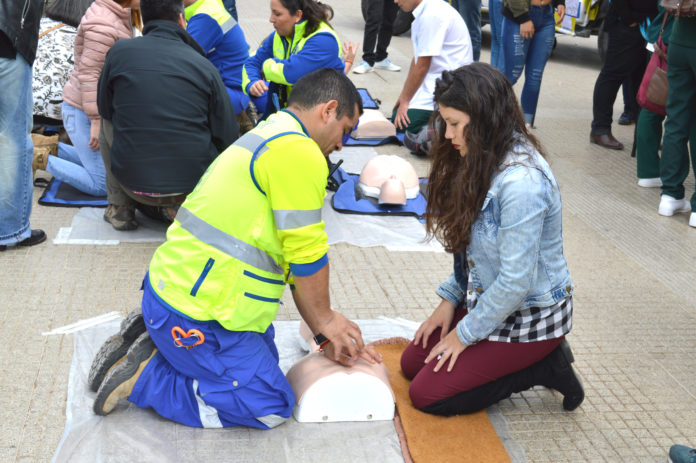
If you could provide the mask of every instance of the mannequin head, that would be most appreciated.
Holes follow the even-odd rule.
[[[362,193],[366,196],[377,198],[380,204],[387,204],[404,205],[408,199],[412,199],[418,196],[420,190],[418,176],[414,168],[407,160],[395,155],[378,155],[369,160],[364,167],[359,178],[359,187]]]

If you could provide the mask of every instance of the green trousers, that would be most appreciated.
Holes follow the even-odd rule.
[[[663,194],[679,199],[684,198],[685,194],[683,183],[689,173],[689,153],[687,146],[689,135],[696,123],[696,47],[686,47],[672,42],[669,47],[668,54],[668,72],[669,91],[666,109],[667,117],[665,122],[662,155],[660,162],[660,175],[663,185],[662,190]],[[696,170],[696,153],[692,145],[691,160],[692,165]],[[696,191],[691,198],[692,210],[696,210]]]
[[[426,126],[430,118],[434,111],[429,110],[415,109],[408,109],[407,114],[410,121],[408,126],[405,131],[415,134],[421,131],[422,128]],[[396,116],[396,108],[392,115],[392,120],[394,120]],[[400,132],[403,132],[404,130],[400,130],[396,129]]]
[[[660,158],[658,153],[662,139],[664,116],[642,108],[637,121],[636,137],[637,177],[641,179],[656,178],[660,177]],[[696,150],[696,124],[692,124],[690,129],[689,142],[692,159],[695,155],[694,150]]]

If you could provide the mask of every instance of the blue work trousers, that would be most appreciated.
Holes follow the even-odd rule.
[[[279,357],[274,341],[274,328],[271,324],[265,333],[228,331],[215,321],[202,322],[194,320],[178,312],[159,298],[149,285],[146,276],[142,306],[143,314],[149,334],[159,350],[143,370],[129,397],[129,401],[142,408],[152,408],[163,417],[189,426],[211,428],[242,426],[269,429],[283,423],[292,413],[295,403],[294,393],[278,365]],[[189,349],[185,348],[198,338],[194,336],[182,339],[183,347],[176,344],[172,330],[178,326],[185,334],[197,329],[204,337],[203,343]]]
[[[0,245],[12,245],[29,237],[31,233],[29,219],[32,208],[33,189],[32,176],[33,145],[30,135],[32,120],[32,68],[18,53],[15,59],[0,58]]]
[[[542,78],[545,66],[553,49],[555,34],[554,7],[550,4],[544,6],[529,6],[529,16],[534,26],[535,32],[531,39],[524,39],[520,34],[520,25],[505,16],[503,20],[502,38],[503,46],[505,74],[509,81],[514,85],[525,70],[525,79],[521,97],[521,103],[526,123],[533,124],[539,97]]]

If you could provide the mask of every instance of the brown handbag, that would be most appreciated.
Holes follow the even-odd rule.
[[[666,106],[668,94],[667,63],[667,48],[662,39],[662,34],[667,20],[668,14],[664,14],[664,18],[658,39],[654,46],[654,50],[647,66],[636,96],[636,100],[640,106],[657,114],[666,115]]]
[[[660,5],[664,8],[670,13],[675,15],[677,18],[681,15],[686,16],[692,16],[696,15],[696,0],[661,0]]]

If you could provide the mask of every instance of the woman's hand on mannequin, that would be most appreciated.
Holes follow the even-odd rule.
[[[534,23],[530,20],[529,20],[521,24],[520,25],[520,34],[523,39],[531,39],[533,36],[535,32]]]
[[[565,5],[559,5],[556,9],[558,14],[558,19],[556,22],[557,25],[561,24],[565,16],[566,10]]]
[[[413,343],[417,346],[422,338],[422,348],[427,348],[428,339],[434,330],[441,327],[441,333],[440,340],[442,340],[446,335],[454,317],[455,306],[450,302],[444,299],[443,299],[430,317],[424,321],[415,333]]]
[[[250,95],[255,97],[259,97],[264,94],[268,90],[268,86],[266,84],[263,80],[259,80],[255,82],[249,87],[249,93]]]
[[[438,372],[445,363],[449,360],[447,372],[451,371],[458,357],[468,346],[462,343],[459,339],[456,333],[456,330],[452,330],[431,350],[424,363],[427,363],[436,358],[438,361],[433,371]]]
[[[88,144],[89,148],[94,151],[99,150],[99,139],[100,127],[101,119],[91,119],[90,132],[90,138]]]

